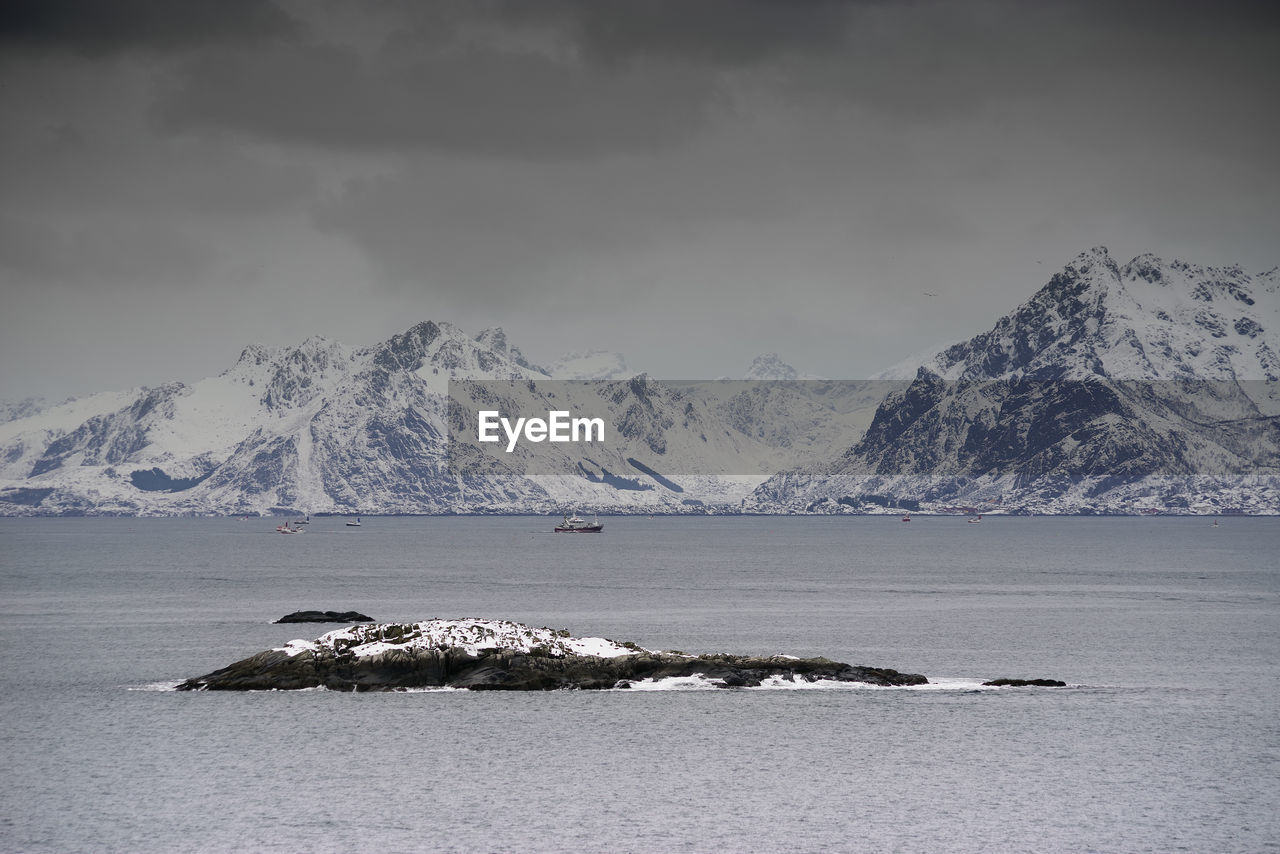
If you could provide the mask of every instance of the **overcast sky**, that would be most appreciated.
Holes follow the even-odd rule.
[[[1271,3],[789,0],[405,0],[401,2],[2,0],[0,43],[0,400],[34,394],[55,397],[209,376],[230,367],[245,344],[291,345],[312,334],[367,346],[425,319],[450,321],[473,333],[500,324],[534,361],[550,362],[567,349],[609,348],[660,378],[740,376],[756,353],[775,350],[803,372],[861,378],[923,349],[969,337],[1017,305],[1081,250],[1103,243],[1122,261],[1142,252],[1263,271],[1280,262],[1280,109],[1280,25]]]

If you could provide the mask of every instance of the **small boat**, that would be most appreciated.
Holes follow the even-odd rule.
[[[980,523],[982,520],[982,516],[980,515],[975,517],[970,518],[966,521],[969,523]]]
[[[908,515],[904,515],[901,521],[904,522],[910,522],[911,520],[910,516]]]
[[[304,529],[297,523],[291,522],[287,522],[277,526],[276,531],[282,534],[294,534],[303,533]]]
[[[354,521],[348,521],[344,524],[348,527],[360,527],[361,523],[360,516]]]
[[[603,528],[603,524],[598,522],[598,518],[590,523],[577,516],[570,517],[566,514],[563,519],[563,523],[554,527],[554,532],[587,533],[596,533],[601,532]]]

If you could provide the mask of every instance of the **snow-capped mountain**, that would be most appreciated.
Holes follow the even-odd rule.
[[[28,418],[49,407],[47,401],[39,397],[29,397],[15,402],[0,402],[0,424],[22,418]]]
[[[719,385],[663,384],[645,376],[564,383],[523,357],[498,328],[472,336],[447,323],[424,322],[374,347],[355,349],[318,337],[287,348],[246,347],[235,365],[216,378],[93,396],[40,410],[28,407],[0,428],[0,513],[193,514],[552,512],[569,508],[676,511],[734,506],[771,472],[794,466],[820,440],[824,454],[855,439],[861,430],[837,434],[841,417],[824,418],[825,401],[797,402],[802,429],[789,437],[761,429],[756,422],[777,417],[777,410],[725,404]],[[584,455],[544,443],[536,457],[526,446],[511,455],[485,456],[449,436],[474,435],[476,411],[493,405],[513,414],[566,409],[604,416],[617,442]]]
[[[782,361],[779,355],[773,352],[758,355],[754,358],[745,376],[745,380],[756,381],[776,381],[818,380],[822,378],[815,375],[803,374],[790,365]]]
[[[410,511],[446,500],[458,487],[439,475],[445,426],[443,397],[451,376],[543,377],[447,324],[423,323],[373,348],[354,349],[317,337],[290,348],[246,347],[237,363],[224,373],[189,385],[183,383],[91,396],[0,425],[0,501],[8,512],[105,513],[235,513],[333,509]]]
[[[860,512],[894,506],[965,507],[1012,512],[1100,512],[1158,510],[1280,512],[1280,281],[1275,270],[1258,275],[1142,256],[1122,266],[1098,249],[1082,254],[991,330],[928,358],[910,381],[851,383],[807,378],[772,354],[755,359],[746,381],[663,382],[630,373],[617,353],[572,354],[546,368],[528,361],[499,328],[472,336],[447,323],[423,322],[373,347],[353,348],[316,336],[295,347],[248,346],[228,371],[201,381],[98,394],[53,405],[32,400],[6,408],[0,426],[0,514],[204,514],[558,512],[566,509],[648,512]],[[474,435],[479,408],[526,414],[561,409],[601,415],[617,438],[607,446],[569,449],[548,444],[503,454],[452,437]]]
[[[1098,375],[1127,380],[1280,380],[1280,280],[1276,269],[1254,276],[1235,266],[1226,268],[1200,267],[1176,260],[1166,263],[1152,255],[1141,255],[1120,267],[1103,246],[1079,255],[1027,302],[998,322],[992,330],[941,352],[928,368],[945,379],[979,378],[995,379],[1045,368],[1059,369],[1074,378]]]
[[[517,347],[509,346],[505,331],[500,327],[492,327],[484,330],[475,337],[476,343],[503,356],[518,366],[542,375],[549,375],[550,371],[529,362]]]
[[[1256,276],[1237,268],[1205,268],[1143,255],[1120,267],[1102,247],[1078,256],[1033,297],[990,329],[929,359],[909,386],[886,396],[865,436],[829,467],[777,476],[762,486],[749,503],[764,508],[783,506],[830,510],[861,507],[867,495],[882,503],[952,505],[1020,511],[1099,512],[1178,508],[1280,511],[1280,361],[1280,281],[1275,270]]]

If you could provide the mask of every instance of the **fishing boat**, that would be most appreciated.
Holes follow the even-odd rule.
[[[359,516],[357,519],[353,521],[348,521],[344,524],[348,527],[361,527],[361,520]]]
[[[973,517],[968,519],[967,522],[972,524],[975,523],[981,523],[982,519],[982,515],[977,515],[979,516]]]
[[[300,527],[299,523],[287,522],[277,526],[276,531],[282,534],[299,534],[304,532],[304,528]]]
[[[572,518],[566,514],[563,518],[563,523],[554,527],[554,531],[560,533],[597,533],[601,532],[603,528],[603,524],[598,521],[598,518],[589,523],[583,519],[575,515]]]

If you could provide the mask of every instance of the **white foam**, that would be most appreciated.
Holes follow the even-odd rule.
[[[614,689],[617,690],[644,691],[680,691],[703,690],[718,690],[717,684],[713,681],[701,676],[689,676],[687,677],[670,677],[662,679],[647,679],[631,681],[629,689]]]
[[[821,679],[811,682],[802,678],[788,679],[780,674],[761,680],[761,685],[735,690],[771,690],[872,691],[990,691],[999,689],[982,686],[982,679],[967,677],[946,677],[930,678],[929,684],[904,686],[884,686],[861,682],[850,682],[827,679]],[[630,689],[618,689],[614,690],[659,691],[721,690],[719,681],[701,676],[658,678],[632,681]]]

